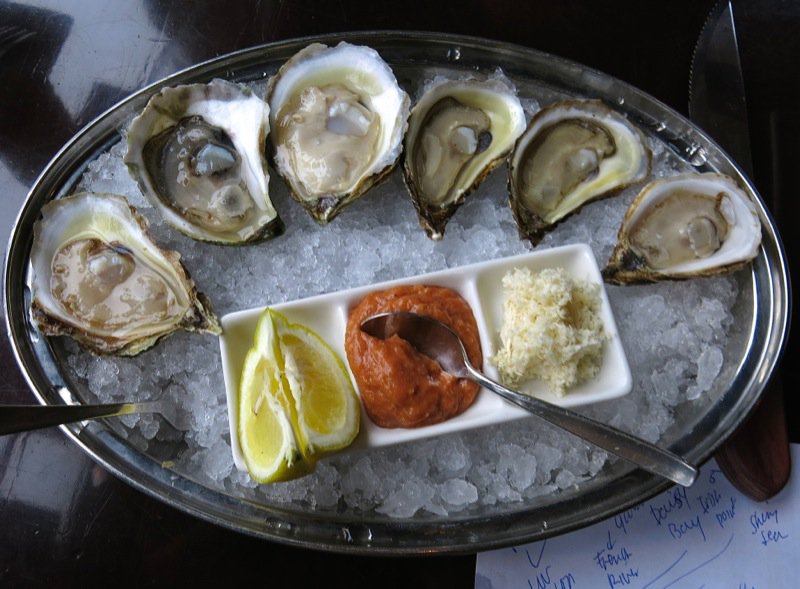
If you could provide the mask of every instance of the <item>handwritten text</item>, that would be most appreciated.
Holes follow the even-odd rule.
[[[661,526],[664,521],[674,512],[685,509],[691,510],[691,506],[689,502],[685,487],[676,487],[671,492],[667,493],[664,501],[660,503],[654,503],[650,505],[650,512],[657,525]]]

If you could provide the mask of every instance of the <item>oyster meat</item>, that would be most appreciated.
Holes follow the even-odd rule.
[[[180,262],[177,252],[161,250],[146,234],[146,221],[120,196],[96,193],[82,193],[47,203],[42,209],[42,217],[34,226],[34,240],[31,253],[32,318],[45,335],[69,335],[97,354],[135,355],[153,345],[158,339],[179,329],[219,334],[221,328],[205,297],[198,292]]]
[[[391,69],[373,49],[342,42],[333,48],[317,43],[304,48],[285,63],[269,83],[267,97],[270,106],[271,138],[275,168],[286,182],[293,197],[321,224],[330,221],[347,205],[388,174],[397,162],[402,148],[402,138],[407,125],[409,98],[399,86]]]
[[[683,279],[720,273],[738,269],[757,255],[761,241],[761,224],[755,205],[748,195],[729,177],[713,173],[685,174],[653,181],[643,188],[627,210],[618,234],[618,242],[603,273],[606,282],[619,284],[649,282],[665,279]]]
[[[525,127],[525,114],[511,82],[498,76],[487,80],[471,78],[460,80],[435,79],[428,86],[412,110],[405,139],[404,178],[419,216],[420,223],[430,238],[441,239],[447,222],[468,195],[493,170],[503,162]]]
[[[600,100],[567,100],[550,105],[537,113],[531,120],[526,130],[516,143],[510,159],[509,174],[510,204],[522,238],[528,238],[535,246],[552,227],[590,201],[610,195],[631,184],[641,181],[649,175],[651,163],[651,153],[641,132],[624,117],[606,106]]]
[[[244,86],[216,79],[207,84],[196,84],[165,88],[151,98],[144,110],[130,125],[127,135],[128,146],[124,161],[146,197],[169,224],[195,239],[222,244],[238,244],[257,241],[278,235],[283,231],[283,225],[268,196],[268,174],[265,154],[266,138],[269,132],[269,106]]]

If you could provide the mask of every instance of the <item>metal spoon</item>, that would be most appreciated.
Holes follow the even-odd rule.
[[[158,413],[164,416],[165,410],[164,404],[159,400],[154,401],[85,405],[0,405],[0,435],[16,433],[92,419],[119,416],[137,413]]]
[[[458,335],[443,323],[430,317],[408,312],[388,312],[369,317],[361,323],[361,331],[384,340],[396,335],[407,341],[419,352],[437,361],[445,371],[458,377],[472,379],[491,391],[534,414],[650,472],[664,477],[682,486],[691,486],[699,471],[675,454],[614,428],[563,408],[507,388],[488,378],[470,364],[466,351]]]

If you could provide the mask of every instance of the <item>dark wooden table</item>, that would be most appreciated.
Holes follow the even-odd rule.
[[[496,0],[447,2],[281,1],[95,0],[22,2],[0,2],[0,28],[16,26],[30,33],[10,47],[0,45],[0,239],[7,241],[16,214],[31,184],[60,146],[92,118],[142,86],[195,63],[255,44],[328,32],[375,29],[429,30],[464,34],[517,43],[575,60],[639,87],[686,115],[688,74],[694,43],[714,0],[507,2]],[[184,514],[129,487],[89,459],[57,429],[0,438],[0,586],[94,586],[102,582],[143,586],[248,581],[279,587],[294,583],[300,586],[462,587],[474,585],[474,555],[403,559],[345,556],[287,547],[237,534]],[[754,151],[756,185],[776,216],[794,271],[798,254],[796,233],[791,225],[797,211],[800,95],[795,63],[799,48],[800,6],[792,2],[758,0],[737,3]],[[0,403],[31,402],[35,399],[18,371],[5,334],[0,340]],[[798,441],[798,409],[791,392],[797,389],[797,368],[784,361],[781,370],[787,394],[791,440]],[[787,355],[798,345],[790,340]]]

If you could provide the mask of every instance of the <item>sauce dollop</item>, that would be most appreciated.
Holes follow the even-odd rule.
[[[437,362],[417,352],[408,342],[397,336],[384,340],[369,335],[361,331],[360,325],[363,320],[377,313],[392,311],[407,311],[430,316],[446,324],[459,335],[474,366],[482,367],[482,354],[477,325],[469,304],[454,290],[444,287],[424,285],[405,285],[371,293],[359,302],[350,312],[345,335],[345,348],[348,360],[360,392],[366,413],[372,421],[383,427],[392,428],[398,427],[411,428],[438,423],[462,413],[473,403],[480,388],[476,382],[458,378],[443,371]]]

